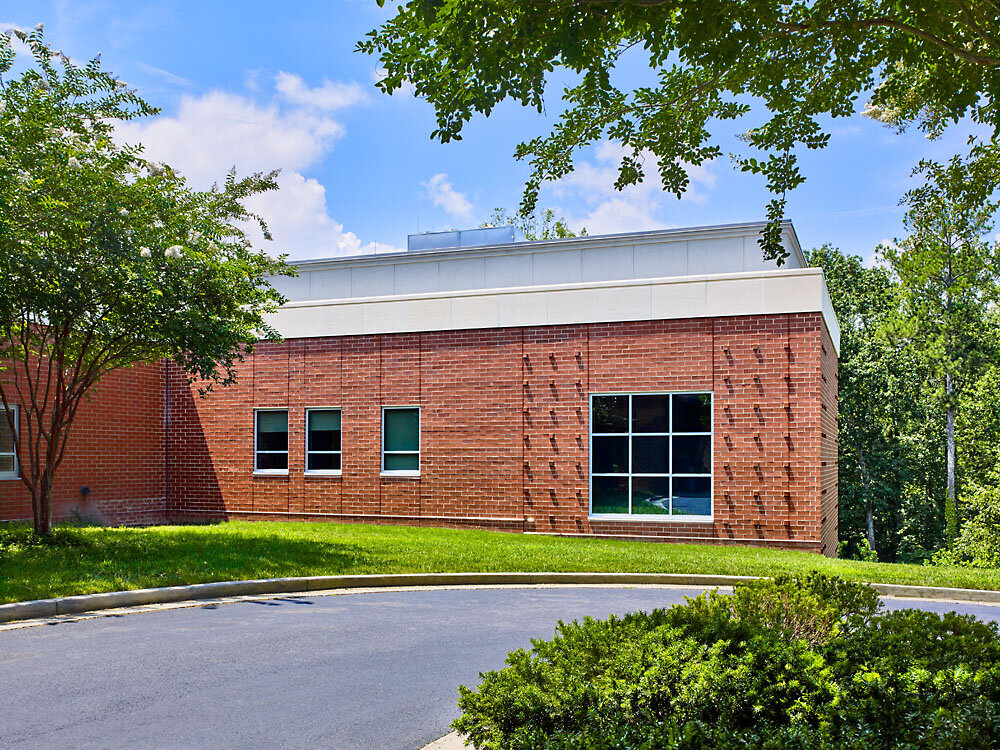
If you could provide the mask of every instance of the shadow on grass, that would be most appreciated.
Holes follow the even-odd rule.
[[[243,535],[230,533],[208,534],[196,527],[189,529],[173,527],[158,529],[60,529],[58,542],[40,544],[24,543],[23,534],[10,535],[7,529],[0,530],[0,602],[123,589],[167,586],[214,581],[342,573],[363,569],[370,557],[355,545],[335,541],[268,534]]]

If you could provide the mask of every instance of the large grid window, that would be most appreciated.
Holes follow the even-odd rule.
[[[712,397],[710,393],[676,393],[672,394],[645,394],[593,395],[591,402],[591,515],[621,515],[710,517],[712,513]]]
[[[18,477],[18,466],[15,446],[16,438],[16,429],[18,425],[18,406],[11,406],[15,431],[11,431],[8,419],[4,408],[0,405],[0,479],[13,479]]]
[[[389,474],[419,474],[420,426],[419,407],[385,407],[383,411],[383,457],[382,472]]]
[[[306,471],[317,473],[339,473],[342,467],[341,452],[341,409],[307,409],[306,414],[307,429],[306,436]]]
[[[260,473],[286,474],[288,470],[288,412],[284,409],[257,409],[255,413],[255,472]]]

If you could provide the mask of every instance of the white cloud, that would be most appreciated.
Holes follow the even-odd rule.
[[[397,89],[393,91],[392,96],[397,96],[399,95],[412,97],[415,93],[415,85],[405,79],[401,86]],[[387,77],[388,71],[384,68],[375,68],[372,72],[371,79],[373,83],[377,83]]]
[[[471,218],[473,211],[473,206],[464,193],[455,190],[446,173],[439,173],[434,175],[427,181],[421,183],[425,189],[427,195],[435,205],[443,209],[454,218],[465,219]]]
[[[274,254],[287,251],[294,258],[323,257],[392,251],[397,249],[390,245],[372,242],[363,244],[354,232],[345,232],[342,224],[329,216],[325,187],[313,178],[306,178],[295,172],[279,175],[280,191],[255,196],[245,203],[249,209],[266,217],[270,231],[276,240],[265,249]],[[294,238],[294,246],[289,244],[289,238]]]
[[[244,69],[244,86],[251,91],[256,92],[260,90],[260,77],[263,72],[263,68],[257,68],[253,69]]]
[[[302,174],[322,161],[345,134],[344,126],[319,106],[284,107],[279,100],[264,104],[242,95],[216,90],[200,95],[183,95],[176,114],[139,122],[122,123],[116,133],[123,142],[144,144],[146,157],[168,163],[187,177],[194,188],[204,189],[223,178],[234,164],[241,175],[280,168],[280,190],[256,196],[247,202],[248,208],[266,218],[275,242],[259,244],[273,254],[286,252],[294,259],[394,250],[391,246],[362,241],[330,215],[324,185]]]
[[[585,207],[576,211],[556,210],[565,216],[569,225],[575,228],[585,227],[591,235],[644,231],[670,227],[659,216],[665,200],[676,200],[673,195],[664,192],[660,181],[655,159],[651,154],[644,154],[643,159],[646,175],[643,182],[618,191],[614,187],[621,159],[627,153],[618,142],[604,141],[595,147],[593,161],[579,161],[574,171],[547,188],[557,200],[570,200]],[[685,165],[690,181],[682,199],[703,204],[708,198],[708,189],[715,185],[716,177],[709,164]]]
[[[220,178],[235,164],[241,173],[271,170],[276,167],[288,170],[300,171],[317,162],[345,132],[342,124],[327,116],[298,112],[284,112],[274,104],[262,106],[247,97],[216,90],[200,96],[184,95],[175,116],[162,116],[149,121],[124,123],[116,128],[120,138],[127,142],[144,144],[148,156],[168,163],[181,171],[199,187],[206,187]]]
[[[308,87],[300,76],[282,71],[275,76],[275,86],[281,97],[292,104],[327,112],[346,108],[367,101],[368,95],[358,83],[333,82],[327,79],[318,87]]]
[[[176,85],[191,88],[196,87],[191,81],[187,79],[160,68],[140,62],[138,62],[137,67],[147,73],[164,79],[169,83]]]
[[[847,125],[831,129],[831,135],[838,137],[853,137],[861,134],[863,131],[861,127],[857,125]]]

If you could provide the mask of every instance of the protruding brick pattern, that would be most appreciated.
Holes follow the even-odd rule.
[[[78,416],[55,492],[57,519],[76,515],[127,524],[234,517],[314,519],[486,528],[539,533],[779,546],[835,554],[837,543],[837,360],[820,313],[797,314],[318,338],[259,344],[239,367],[237,383],[202,398],[177,367],[162,365],[131,368],[110,374]],[[644,519],[601,520],[589,518],[589,397],[592,393],[693,391],[714,393],[714,518],[703,521]],[[420,477],[381,475],[381,415],[386,406],[421,407]],[[305,410],[324,407],[342,408],[342,476],[305,474]],[[254,476],[254,408],[289,409],[289,475]],[[29,494],[18,480],[0,480],[0,519],[30,519]],[[86,499],[79,494],[85,484],[92,492]]]
[[[175,372],[170,379],[170,513],[177,519],[214,517],[321,518],[368,522],[485,527],[532,532],[780,546],[834,554],[836,546],[836,357],[819,312],[783,315],[356,336],[259,345],[243,368],[241,384],[199,400]],[[589,520],[589,395],[593,393],[708,390],[714,393],[714,517],[711,521]],[[421,474],[419,478],[381,476],[381,408],[410,405],[421,406]],[[343,408],[343,476],[304,476],[304,411],[313,405]],[[289,407],[289,477],[253,477],[253,407]]]
[[[837,357],[830,337],[824,326],[822,330],[821,347],[821,374],[820,467],[821,520],[823,551],[827,554],[835,554],[838,544],[838,377]]]

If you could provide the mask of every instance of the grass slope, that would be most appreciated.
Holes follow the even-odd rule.
[[[53,544],[34,544],[26,526],[0,524],[0,602],[211,581],[311,575],[376,573],[486,571],[600,571],[700,573],[768,576],[817,570],[853,580],[1000,590],[1000,570],[979,570],[953,567],[866,563],[825,558],[815,554],[742,547],[726,547],[564,538],[479,531],[324,523],[233,522],[207,526],[169,526],[145,528],[59,528]]]

